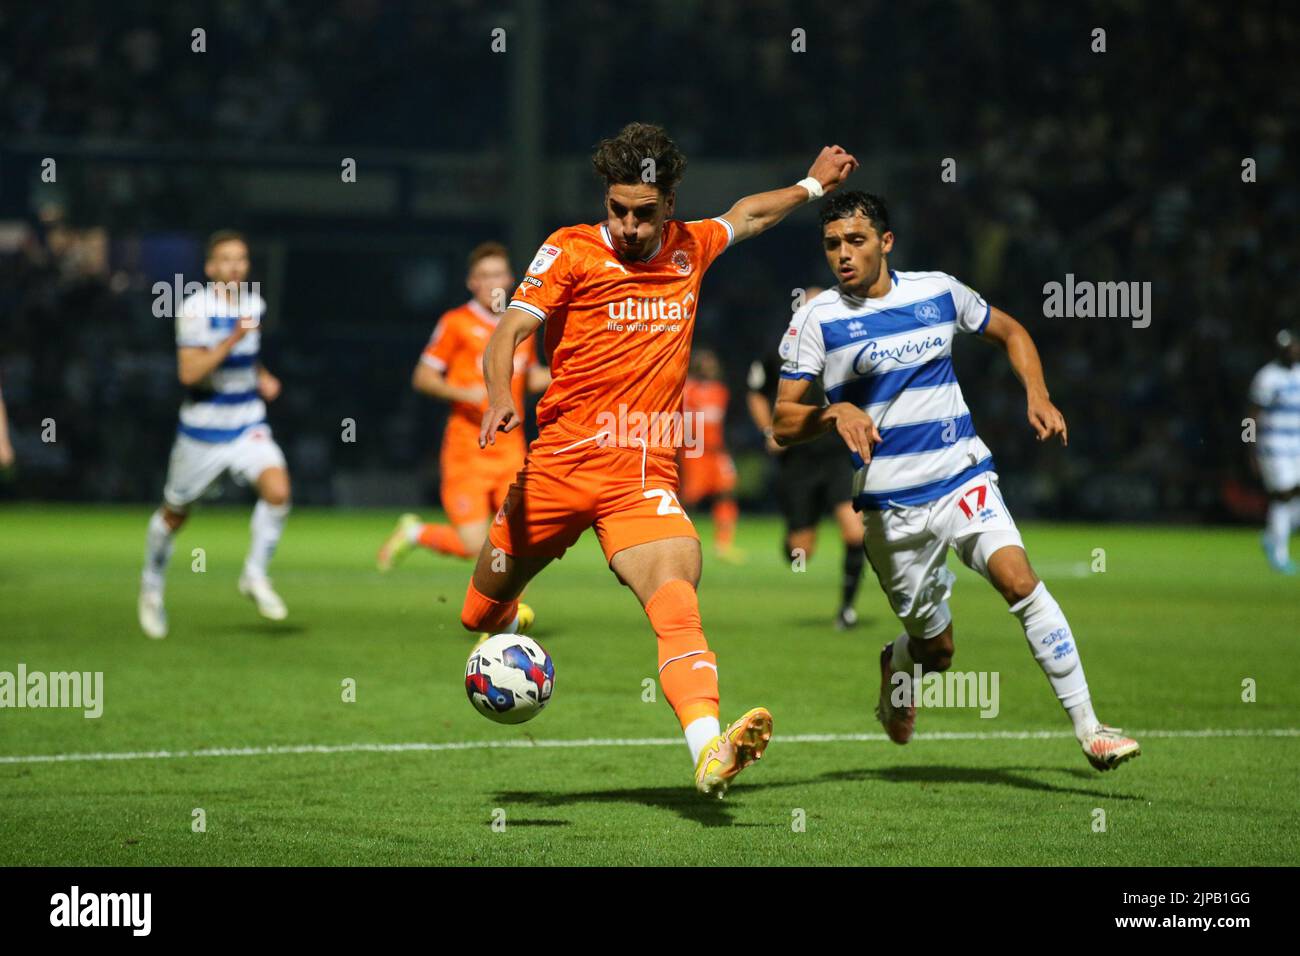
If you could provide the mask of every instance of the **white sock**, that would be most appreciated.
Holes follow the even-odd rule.
[[[406,530],[406,537],[409,544],[418,544],[420,535],[427,525],[420,523],[412,523]]]
[[[915,662],[910,652],[910,636],[905,632],[893,641],[890,663],[891,672],[895,674],[902,673],[914,675]],[[911,696],[908,700],[915,701],[919,690],[918,683],[913,676],[911,682]],[[898,685],[894,685],[896,689]]]
[[[266,577],[269,563],[275,552],[290,510],[290,504],[272,505],[260,499],[255,505],[250,523],[251,533],[250,549],[244,565],[243,573],[245,577],[257,579]]]
[[[1080,739],[1095,728],[1097,721],[1092,709],[1084,671],[1072,632],[1062,610],[1041,581],[1031,594],[1010,608],[1010,612],[1020,620],[1031,652],[1048,678],[1050,684],[1073,722],[1076,735]]]
[[[693,764],[698,764],[699,758],[704,749],[721,731],[719,720],[715,717],[707,716],[694,719],[684,730],[687,745],[690,751]]]
[[[1291,527],[1291,503],[1283,501],[1271,501],[1267,513],[1267,536],[1276,560],[1281,563],[1287,560],[1289,553],[1289,539]]]
[[[915,662],[910,653],[910,639],[908,633],[904,633],[894,640],[892,647],[891,666],[892,672],[912,673]]]
[[[146,539],[145,560],[141,578],[143,587],[161,592],[163,588],[166,570],[171,557],[174,541],[174,533],[164,519],[160,509],[152,514],[148,524]]]
[[[1067,713],[1071,719],[1076,737],[1080,740],[1089,733],[1099,727],[1101,723],[1095,714],[1090,699],[1086,699],[1080,703],[1067,708]]]

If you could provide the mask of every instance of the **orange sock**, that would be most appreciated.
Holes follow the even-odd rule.
[[[666,697],[684,728],[700,717],[719,717],[719,695],[716,657],[708,648],[702,628],[696,591],[687,581],[676,579],[661,586],[645,605],[645,611],[658,638],[660,684]]]
[[[717,546],[724,549],[730,547],[734,539],[734,533],[739,511],[737,503],[731,499],[720,499],[715,502],[712,512],[713,519],[715,523],[715,538]]]
[[[518,610],[518,598],[503,602],[494,600],[483,595],[475,587],[471,578],[467,591],[461,617],[462,623],[467,630],[477,632],[485,631],[493,633],[501,632],[504,628],[514,623]]]
[[[465,547],[459,536],[451,526],[439,524],[426,523],[421,526],[416,540],[418,544],[433,551],[458,557],[469,557],[470,553]]]

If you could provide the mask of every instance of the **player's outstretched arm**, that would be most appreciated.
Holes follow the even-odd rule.
[[[422,361],[416,364],[411,383],[413,390],[433,398],[449,402],[461,402],[475,404],[482,402],[487,395],[482,388],[466,388],[454,386],[448,383],[444,374],[426,362]]]
[[[509,432],[521,424],[520,412],[515,407],[510,385],[513,374],[513,356],[518,345],[535,332],[541,321],[537,317],[520,309],[508,308],[486,345],[483,362],[483,370],[488,393],[488,408],[483,414],[479,442],[481,448],[494,443],[496,431]]]
[[[765,447],[769,454],[780,454],[784,449],[775,441],[773,405],[764,394],[752,389],[747,392],[746,400],[747,406],[751,419],[763,434]]]
[[[813,199],[830,192],[839,186],[858,165],[857,159],[838,146],[824,147],[810,168],[805,183],[747,196],[739,200],[722,216],[733,228],[733,244],[757,235],[779,222],[795,209]]]
[[[1030,334],[1019,322],[1000,309],[990,307],[990,317],[981,337],[1000,345],[1006,352],[1015,373],[1025,388],[1028,403],[1027,418],[1039,441],[1045,441],[1056,435],[1061,437],[1062,445],[1068,445],[1068,429],[1063,415],[1051,402],[1045,382],[1040,356]]]
[[[14,453],[10,438],[7,413],[2,393],[0,393],[0,471],[7,468],[14,463]]]
[[[835,403],[824,407],[804,404],[801,400],[811,384],[807,380],[784,379],[779,383],[773,426],[773,438],[782,447],[812,440],[831,430],[836,431],[849,449],[857,454],[864,463],[870,462],[872,445],[882,442],[882,438],[873,420],[865,412],[850,403]]]
[[[251,330],[256,327],[256,322],[246,325],[242,319],[231,335],[212,348],[185,346],[177,348],[178,366],[178,379],[183,386],[190,387],[196,385],[210,375],[229,355],[234,346]]]
[[[282,389],[282,382],[264,366],[259,363],[257,370],[257,382],[256,389],[265,402],[274,402],[279,396]]]

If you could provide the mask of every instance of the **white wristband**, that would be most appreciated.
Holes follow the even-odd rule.
[[[809,194],[808,201],[822,197],[824,193],[823,187],[819,180],[814,177],[810,176],[799,181],[796,185],[800,186],[806,189]]]

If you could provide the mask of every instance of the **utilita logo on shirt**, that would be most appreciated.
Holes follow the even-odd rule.
[[[607,304],[607,312],[610,320],[607,324],[608,331],[627,331],[674,332],[681,331],[683,323],[690,319],[695,297],[693,293],[689,293],[681,302],[659,298],[637,298],[629,297],[619,302]]]

